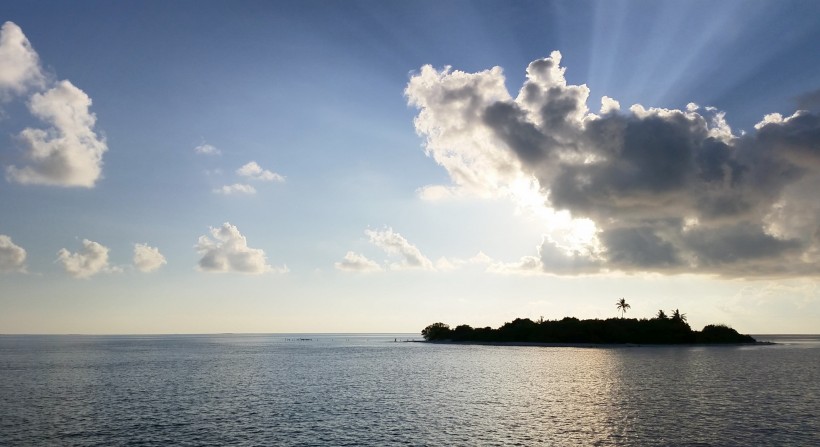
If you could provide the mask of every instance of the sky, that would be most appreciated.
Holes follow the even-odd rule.
[[[36,1],[4,1],[0,14],[0,333],[43,333],[416,332],[432,322],[496,327],[515,318],[609,318],[619,316],[614,303],[623,296],[631,306],[626,317],[646,318],[680,308],[694,328],[723,322],[745,333],[820,333],[820,36],[820,3],[813,1],[343,1]]]

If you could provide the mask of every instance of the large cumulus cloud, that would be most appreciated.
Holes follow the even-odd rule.
[[[34,94],[29,102],[29,109],[33,115],[52,125],[49,129],[26,128],[19,135],[19,139],[26,148],[27,165],[22,167],[10,166],[7,170],[8,178],[13,181],[25,184],[40,184],[71,187],[92,187],[101,176],[103,155],[108,149],[105,139],[98,136],[93,130],[97,117],[89,111],[91,100],[84,92],[65,79],[46,92]]]
[[[93,187],[102,174],[102,156],[108,149],[105,139],[95,132],[96,115],[90,111],[92,100],[86,93],[67,80],[53,82],[41,69],[39,58],[20,28],[12,22],[6,22],[0,29],[0,100],[25,93],[35,87],[37,91],[30,96],[27,104],[29,113],[46,124],[47,128],[27,128],[21,131],[17,138],[24,150],[24,162],[22,166],[11,165],[7,167],[7,180],[23,184],[38,184],[68,187]]]
[[[736,277],[761,276],[816,275],[820,270],[820,200],[811,192],[820,190],[820,117],[808,112],[797,112],[791,116],[767,115],[751,133],[734,133],[718,110],[690,104],[683,110],[651,108],[635,105],[622,112],[617,101],[604,96],[599,113],[587,109],[588,87],[567,84],[559,51],[531,63],[527,69],[527,79],[515,98],[507,92],[500,67],[473,74],[425,66],[411,79],[405,91],[410,104],[420,108],[415,124],[429,154],[449,172],[453,184],[444,188],[458,193],[485,196],[508,196],[531,203],[535,193],[548,217],[568,213],[572,217],[562,226],[552,223],[536,258],[527,257],[518,264],[522,270],[573,273],[612,270],[627,271],[696,272]]]

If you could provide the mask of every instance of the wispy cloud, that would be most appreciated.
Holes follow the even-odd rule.
[[[195,147],[194,150],[195,153],[205,155],[221,155],[221,150],[214,146],[209,144],[202,144]]]
[[[236,183],[229,185],[225,185],[219,188],[214,189],[213,192],[218,194],[227,195],[252,195],[258,193],[255,187],[251,185],[247,184]]]
[[[279,174],[263,168],[257,163],[254,160],[236,170],[236,173],[241,176],[252,180],[284,182],[285,178]]]

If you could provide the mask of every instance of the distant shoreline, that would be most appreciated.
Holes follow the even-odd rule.
[[[644,347],[703,347],[724,346],[728,347],[735,346],[751,346],[776,345],[779,343],[766,341],[759,341],[742,343],[688,343],[660,344],[645,343],[641,344],[633,343],[560,343],[538,342],[522,342],[512,341],[508,342],[498,341],[464,341],[442,340],[407,340],[404,342],[451,345],[504,346],[527,347],[562,347],[579,348]]]

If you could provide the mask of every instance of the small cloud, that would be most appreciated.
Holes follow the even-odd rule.
[[[258,274],[275,271],[284,273],[288,271],[287,267],[274,268],[267,264],[266,256],[263,250],[248,247],[246,238],[241,234],[236,226],[226,222],[220,227],[210,229],[210,237],[206,235],[200,236],[195,247],[201,258],[198,264],[199,270],[207,272],[236,272],[252,274]]]
[[[195,153],[205,155],[221,155],[221,150],[212,145],[208,144],[203,144],[194,148]]]
[[[236,170],[236,173],[241,176],[254,180],[261,181],[269,181],[284,182],[285,178],[279,174],[262,168],[259,164],[254,161],[251,161]]]
[[[252,185],[236,183],[231,185],[225,185],[220,188],[217,188],[212,191],[215,193],[225,195],[233,195],[238,194],[251,195],[256,194],[257,190]]]
[[[162,265],[167,264],[166,258],[161,254],[158,248],[148,246],[147,244],[134,244],[134,250],[133,263],[138,270],[142,272],[151,272],[159,269]]]
[[[61,263],[65,271],[75,278],[88,278],[102,272],[107,273],[119,272],[122,270],[117,267],[111,267],[108,262],[108,248],[96,242],[85,239],[82,242],[83,246],[82,250],[75,253],[70,253],[67,249],[63,248],[59,251],[57,261]]]
[[[432,261],[422,254],[416,246],[410,243],[401,235],[389,228],[384,230],[378,231],[367,230],[365,233],[369,236],[371,243],[385,251],[388,254],[401,256],[402,260],[398,263],[391,264],[391,269],[398,270],[412,269],[435,270]]]
[[[27,254],[25,249],[13,243],[12,239],[6,235],[0,234],[0,272],[8,273],[9,272],[26,272],[25,262]]]
[[[378,263],[367,258],[363,255],[350,251],[349,250],[342,260],[342,261],[335,263],[336,269],[345,271],[364,272],[374,272],[383,270],[381,266]]]
[[[0,101],[14,94],[22,94],[32,86],[41,87],[45,84],[45,77],[42,72],[38,54],[34,50],[20,27],[11,21],[4,23],[0,29]]]

